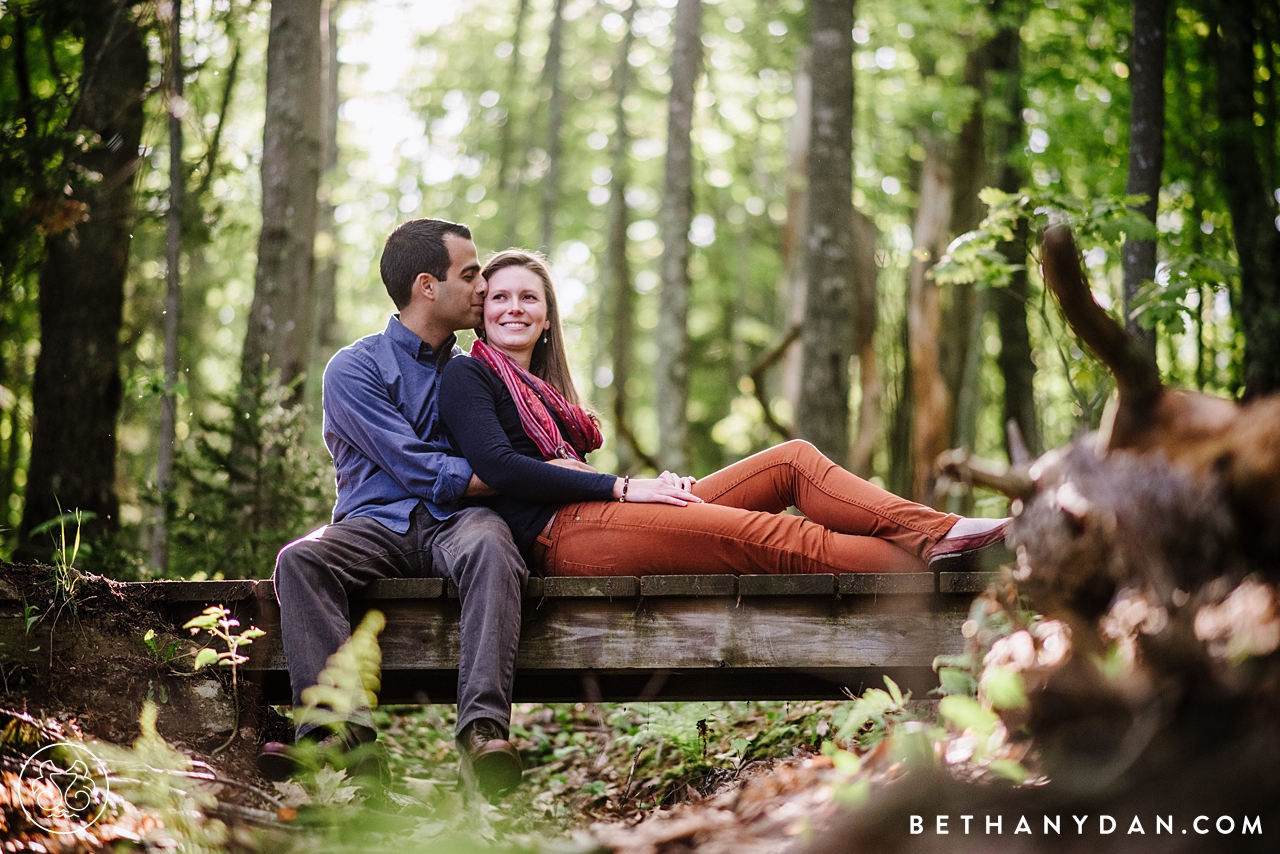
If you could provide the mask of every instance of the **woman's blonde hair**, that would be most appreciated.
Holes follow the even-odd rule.
[[[533,272],[543,283],[547,305],[549,325],[543,336],[535,344],[530,363],[530,372],[551,385],[572,404],[582,405],[569,368],[557,298],[546,257],[541,254],[512,248],[497,253],[486,260],[481,273],[487,279],[502,269],[519,266]],[[483,324],[474,330],[478,338],[486,340]]]

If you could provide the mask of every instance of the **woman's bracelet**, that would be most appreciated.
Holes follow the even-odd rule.
[[[620,503],[627,503],[627,495],[629,484],[629,475],[625,475],[623,479],[622,493],[620,498],[618,499]]]

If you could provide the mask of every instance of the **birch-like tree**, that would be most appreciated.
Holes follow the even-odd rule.
[[[808,163],[809,193],[805,248],[807,291],[801,342],[803,366],[795,432],[834,459],[846,460],[849,446],[849,371],[854,342],[852,307],[854,299],[853,260],[852,147],[853,115],[853,4],[847,0],[814,0],[810,7],[812,97]]]
[[[298,381],[308,367],[313,316],[314,247],[316,235],[321,158],[322,53],[320,32],[323,0],[274,0],[271,6],[262,162],[262,227],[259,240],[254,293],[241,360],[241,385],[252,386],[262,382],[265,376],[278,373],[281,383]],[[294,399],[303,393],[300,383]]]
[[[688,317],[691,286],[688,269],[690,246],[688,234],[693,214],[693,169],[692,126],[696,85],[701,72],[702,56],[701,30],[702,0],[678,0],[674,25],[675,37],[671,63],[671,84],[668,102],[668,125],[665,171],[659,224],[663,250],[660,262],[661,296],[658,327],[655,336],[658,347],[656,367],[656,404],[659,432],[658,460],[664,467],[681,473],[687,467],[689,346]]]

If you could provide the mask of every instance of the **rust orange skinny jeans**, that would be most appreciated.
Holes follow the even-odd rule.
[[[549,576],[590,576],[659,574],[912,572],[926,569],[922,557],[960,518],[896,496],[840,468],[809,443],[797,439],[759,453],[699,480],[691,491],[706,503],[681,507],[663,504],[596,501],[564,505],[534,546],[535,569]],[[780,512],[794,505],[804,517]]]

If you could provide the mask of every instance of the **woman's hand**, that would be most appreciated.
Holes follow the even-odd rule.
[[[626,501],[632,503],[664,503],[679,506],[685,506],[690,503],[703,503],[701,499],[694,495],[682,486],[664,480],[660,477],[651,479],[630,478],[627,484]],[[620,477],[616,481],[613,492],[615,499],[622,499],[624,479]]]
[[[545,461],[549,464],[589,473],[598,473],[598,470],[589,464],[579,460],[567,458],[556,458]]]
[[[697,481],[696,477],[688,476],[683,477],[665,470],[660,474],[658,479],[662,481],[685,491],[691,491],[692,487]]]

